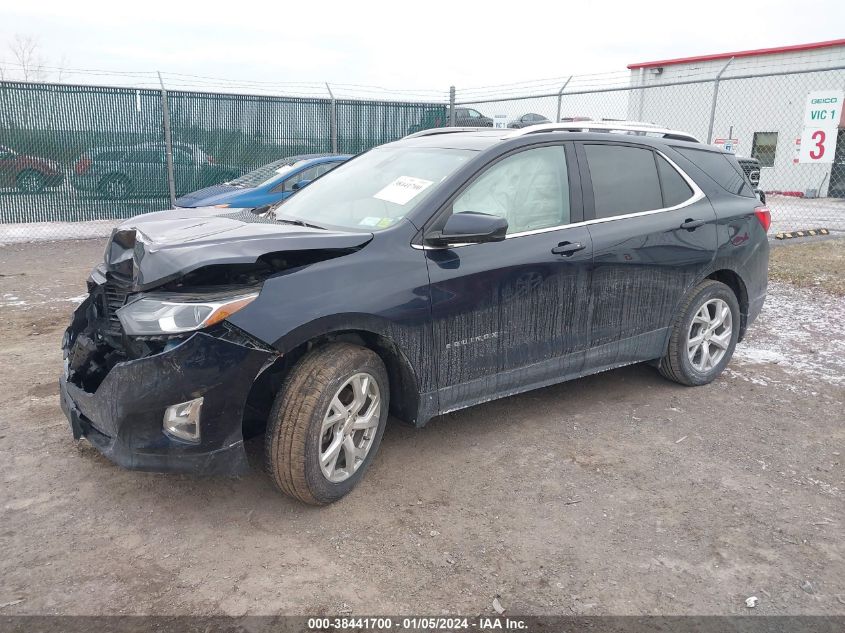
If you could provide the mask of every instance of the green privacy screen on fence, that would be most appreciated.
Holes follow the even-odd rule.
[[[177,196],[233,178],[274,160],[297,154],[340,152],[354,154],[427,126],[427,121],[445,121],[446,104],[283,97],[176,91],[161,92],[157,90],[53,84],[0,82],[0,223],[75,221],[122,218],[169,207],[169,190],[164,127],[164,98],[169,112],[173,161],[173,179]]]

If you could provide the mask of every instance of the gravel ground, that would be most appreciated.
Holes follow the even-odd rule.
[[[256,470],[237,480],[127,472],[115,467],[84,442],[74,443],[57,401],[61,333],[72,309],[84,292],[84,277],[102,252],[102,242],[93,240],[0,246],[0,369],[3,387],[0,391],[0,614],[141,614],[490,613],[495,595],[510,613],[566,614],[742,614],[747,596],[760,598],[754,614],[845,614],[845,477],[843,473],[845,377],[845,300],[818,289],[773,282],[767,307],[726,373],[710,386],[689,389],[668,382],[647,366],[635,366],[493,402],[436,419],[422,431],[392,422],[371,471],[351,496],[325,509],[308,507],[278,495],[259,468],[260,441],[249,446]]]

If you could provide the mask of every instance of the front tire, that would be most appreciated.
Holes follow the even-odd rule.
[[[336,501],[351,491],[361,478],[376,454],[386,425],[389,403],[389,383],[384,365],[378,355],[366,348],[348,343],[332,343],[313,350],[303,357],[291,371],[277,396],[269,417],[265,440],[265,460],[267,469],[274,483],[281,492],[309,504],[322,505]]]
[[[667,352],[660,360],[658,369],[665,378],[689,386],[697,386],[710,383],[720,375],[732,357],[739,336],[740,314],[738,302],[734,293],[726,284],[713,280],[705,280],[693,289],[685,299],[673,323]]]

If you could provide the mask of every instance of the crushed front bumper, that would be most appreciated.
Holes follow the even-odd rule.
[[[274,355],[272,351],[215,337],[203,332],[197,332],[173,348],[154,355],[115,364],[92,394],[70,380],[67,359],[60,383],[60,400],[75,438],[84,437],[105,456],[124,468],[159,472],[234,475],[244,472],[248,466],[243,446],[242,423],[245,404],[255,378]],[[168,406],[204,397],[200,420],[200,443],[192,444],[172,438],[163,432],[163,416]],[[66,341],[72,341],[74,336],[66,336]]]

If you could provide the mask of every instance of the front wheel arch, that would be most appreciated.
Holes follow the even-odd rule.
[[[390,393],[390,415],[409,424],[418,424],[420,405],[419,383],[412,365],[403,352],[383,334],[363,329],[343,329],[326,332],[303,341],[287,351],[256,378],[248,396],[242,423],[244,438],[253,437],[263,432],[275,397],[288,374],[300,359],[313,349],[336,342],[347,342],[369,349],[377,354],[383,362],[388,374]]]

